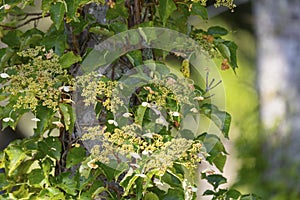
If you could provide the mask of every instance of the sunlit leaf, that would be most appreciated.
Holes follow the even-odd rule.
[[[227,198],[238,199],[241,195],[242,194],[238,191],[234,189],[231,189],[226,192],[226,196]]]
[[[59,63],[61,64],[62,68],[69,68],[71,65],[81,61],[81,57],[77,55],[76,55],[71,51],[68,52],[62,55],[59,59]]]
[[[160,0],[159,3],[158,7],[158,11],[163,23],[163,26],[165,26],[167,21],[170,16],[176,9],[176,5],[173,0]]]
[[[59,103],[59,107],[61,112],[63,116],[64,123],[66,130],[72,132],[74,127],[75,121],[75,116],[76,116],[74,111],[71,105],[67,104],[65,104],[61,103],[60,105]]]
[[[237,48],[238,48],[236,44],[234,42],[230,41],[226,41],[222,43],[227,46],[229,49],[230,53],[230,57],[229,59],[231,67],[235,70],[237,68],[238,68],[237,62],[236,51],[237,53]]]
[[[36,117],[40,120],[37,123],[37,127],[35,129],[35,134],[40,135],[44,133],[49,127],[50,124],[51,126],[51,120],[54,114],[52,110],[46,107],[42,106],[38,106],[36,110],[37,110],[36,115]]]
[[[62,151],[61,143],[58,138],[54,137],[48,137],[38,143],[38,147],[40,151],[44,153],[44,155],[50,156],[51,157],[57,160],[59,160],[61,155],[61,149]]]
[[[147,193],[146,194],[144,198],[144,200],[159,200],[159,198],[155,193],[149,192]]]
[[[227,183],[227,179],[223,177],[223,176],[219,174],[215,174],[207,175],[207,176],[203,174],[201,174],[205,176],[203,178],[207,179],[208,183],[209,183],[215,188],[213,189],[217,189],[220,185]]]
[[[65,12],[65,5],[61,2],[57,2],[53,4],[52,4],[50,8],[50,14],[51,18],[54,23],[57,30],[60,29],[61,24],[62,24]]]
[[[44,189],[36,196],[40,199],[51,200],[49,199],[54,200],[64,200],[65,198],[65,194],[58,188],[52,187],[48,187]]]
[[[207,31],[207,32],[209,35],[218,36],[223,36],[228,34],[228,32],[225,28],[218,26],[214,26],[210,27]]]
[[[44,183],[43,184],[44,177],[45,179],[44,173],[42,169],[34,169],[29,173],[28,177],[29,183],[30,184],[33,186],[37,187],[38,185],[42,187]]]
[[[20,165],[25,159],[27,157],[25,152],[23,151],[22,147],[17,145],[18,144],[12,144],[7,148],[5,149],[5,153],[8,157],[8,162],[5,163],[7,164],[5,169],[6,169],[8,176],[11,176],[14,172]]]
[[[228,113],[224,111],[220,111],[215,105],[209,104],[205,104],[201,106],[201,113],[202,113],[212,120],[222,132],[225,137],[228,138],[229,136],[229,131],[231,120],[231,115]]]
[[[67,193],[71,195],[76,195],[77,193],[76,188],[77,190],[77,184],[74,180],[74,178],[71,178],[71,176],[70,172],[64,172],[66,173],[61,173],[60,175],[56,177],[56,186],[60,188],[66,192]]]
[[[142,105],[139,105],[136,112],[135,118],[135,122],[140,125],[144,124],[143,123],[145,113],[147,109],[148,108]]]
[[[208,17],[207,9],[203,6],[198,3],[193,3],[192,5],[191,14],[199,16],[203,19],[205,20],[209,18]]]
[[[21,37],[23,33],[19,30],[12,30],[14,31],[9,31],[6,35],[5,34],[1,40],[2,42],[6,44],[11,48],[18,48],[20,46],[21,42]]]
[[[184,190],[181,188],[177,188],[173,189],[169,189],[167,193],[163,196],[162,200],[181,200],[185,199],[184,196]]]
[[[84,148],[82,147],[74,147],[70,149],[67,155],[66,163],[66,167],[69,168],[77,164],[82,162],[86,155],[86,152]]]
[[[124,17],[122,18],[127,19],[128,17],[128,10],[125,6],[125,4],[123,0],[121,1],[117,1],[114,7],[115,8],[112,8],[108,9],[107,13],[106,14],[106,18],[109,20],[116,19],[114,18],[120,17]]]

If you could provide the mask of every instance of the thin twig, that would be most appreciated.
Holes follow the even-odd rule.
[[[23,16],[23,15],[27,16],[31,16],[42,15],[42,12],[37,12],[39,13],[28,13],[16,14],[10,13],[10,15],[15,16]]]
[[[0,25],[0,27],[2,27],[6,30],[14,30],[19,28],[23,26],[28,24],[29,23],[33,21],[38,20],[45,17],[49,17],[50,15],[49,13],[44,16],[40,16],[29,19],[23,23],[16,26],[10,26],[4,25]]]

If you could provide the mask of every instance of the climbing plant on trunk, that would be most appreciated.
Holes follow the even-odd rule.
[[[32,137],[12,142],[0,155],[0,168],[5,168],[5,173],[0,174],[2,198],[60,199],[196,199],[197,185],[195,179],[195,174],[198,164],[205,161],[215,166],[222,172],[226,159],[226,151],[219,137],[206,131],[202,132],[197,128],[203,116],[207,117],[219,128],[222,137],[228,138],[231,118],[230,114],[218,107],[214,100],[214,88],[221,84],[209,75],[214,71],[213,59],[219,59],[221,64],[218,68],[225,70],[231,68],[235,71],[237,67],[236,53],[237,47],[235,43],[223,38],[229,33],[224,27],[214,26],[207,29],[196,28],[189,21],[189,16],[198,16],[200,20],[207,21],[206,1],[172,0],[153,1],[129,0],[106,1],[100,0],[69,1],[43,0],[40,13],[32,13],[25,11],[24,7],[35,4],[33,0],[4,1],[1,7],[1,41],[8,46],[0,50],[1,60],[1,99],[0,116],[4,128],[8,126],[15,128],[21,116],[27,112],[32,112],[35,116],[32,120],[37,124]],[[219,188],[227,180],[222,175],[209,170],[201,173],[201,178],[206,179],[214,188],[206,191],[203,195],[211,195],[213,199],[251,199],[252,195],[243,195],[235,189]],[[39,19],[49,17],[53,23],[46,32],[42,32],[36,25]],[[223,5],[233,9],[233,1],[216,1],[216,6]],[[34,21],[33,26],[25,32],[22,27]],[[58,136],[52,134],[54,129],[59,131]],[[176,65],[170,63],[175,60]],[[195,122],[192,127],[190,121]]]

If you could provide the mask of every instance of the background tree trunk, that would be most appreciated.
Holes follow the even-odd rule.
[[[254,9],[256,17],[256,31],[258,40],[257,44],[258,66],[258,86],[260,94],[260,114],[266,138],[263,148],[263,155],[266,162],[266,168],[262,180],[273,194],[280,193],[286,193],[285,199],[294,199],[296,194],[296,200],[300,195],[300,103],[300,7],[300,0],[282,0],[278,1],[270,0],[258,0],[254,2]]]

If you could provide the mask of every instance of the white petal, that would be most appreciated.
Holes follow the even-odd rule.
[[[14,120],[12,118],[8,117],[6,118],[4,118],[3,121],[6,122],[10,122],[8,121],[14,122]]]
[[[125,113],[124,112],[123,117],[127,118],[131,116],[133,115],[130,113]]]
[[[159,186],[163,186],[163,184],[159,179],[155,178],[154,178],[153,182],[157,185],[155,186],[161,185]]]
[[[63,90],[66,92],[70,92],[70,86],[63,86]]]
[[[176,117],[180,116],[180,113],[178,112],[173,112],[172,115],[174,116],[178,116]]]
[[[140,104],[144,107],[149,107],[151,105],[147,102],[142,102],[142,104]]]
[[[98,168],[98,166],[99,165],[95,164],[95,160],[94,159],[90,161],[86,164],[91,168],[94,169]]]
[[[115,124],[113,125],[118,126],[118,123],[114,120],[108,120],[109,125],[110,124]]]
[[[1,78],[6,79],[4,78],[9,78],[10,76],[6,73],[1,73],[0,76]]]
[[[157,124],[162,124],[163,125],[165,121],[164,120],[163,118],[157,118],[156,121]]]
[[[190,109],[191,112],[198,113],[198,110],[195,108]]]
[[[137,153],[130,153],[131,156],[136,159],[141,159],[140,155]]]
[[[4,7],[5,11],[6,10],[10,9],[11,6],[7,4],[5,4]]]
[[[196,97],[195,96],[194,100],[203,101],[204,99],[204,97],[200,96]]]
[[[41,120],[39,119],[35,117],[36,118],[32,118],[31,120],[37,122]]]
[[[151,133],[145,133],[147,134],[143,134],[143,136],[151,139],[153,138],[153,134]]]

